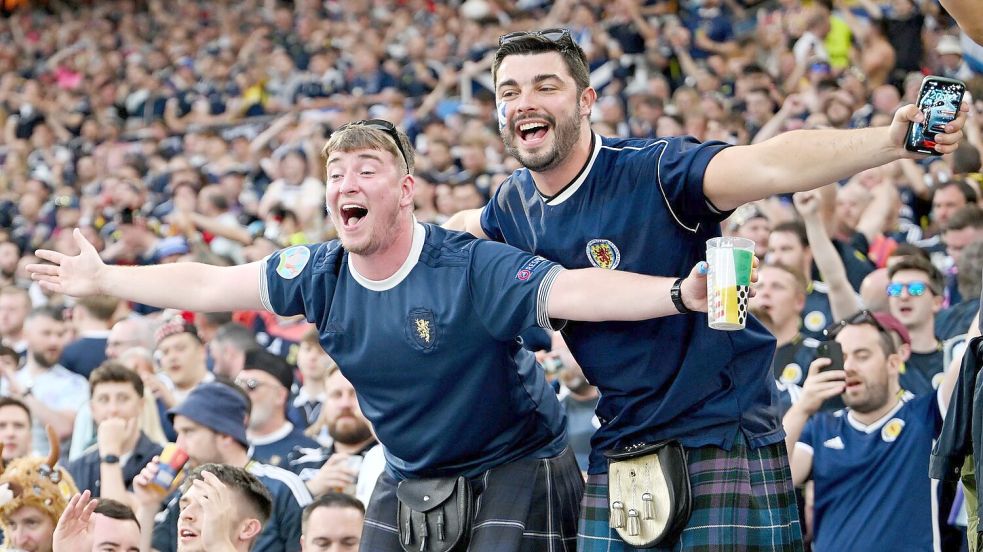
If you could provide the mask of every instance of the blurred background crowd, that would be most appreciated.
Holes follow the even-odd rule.
[[[71,229],[79,227],[109,263],[132,265],[188,261],[231,265],[258,260],[282,247],[331,239],[335,234],[324,208],[324,170],[320,150],[332,130],[352,120],[382,117],[406,130],[417,151],[416,218],[440,224],[459,210],[481,207],[519,163],[505,154],[496,123],[490,68],[499,35],[518,30],[565,26],[587,54],[598,100],[591,117],[594,129],[603,135],[645,137],[684,135],[741,145],[800,128],[852,128],[887,125],[898,106],[914,102],[924,74],[962,79],[971,108],[964,143],[956,153],[939,158],[892,163],[796,198],[776,197],[740,208],[724,225],[724,233],[755,239],[760,257],[779,270],[764,270],[752,309],[779,338],[774,378],[788,405],[794,400],[825,327],[862,307],[890,314],[907,357],[901,385],[915,394],[933,391],[978,309],[983,252],[981,153],[983,149],[983,48],[964,35],[935,0],[764,1],[722,0],[465,0],[334,0],[258,1],[130,0],[2,2],[0,41],[0,393],[0,435],[5,460],[50,449],[42,427],[53,426],[78,487],[100,489],[100,457],[121,455],[125,488],[164,442],[178,440],[199,464],[235,457],[184,438],[165,413],[214,380],[236,383],[253,405],[243,444],[253,459],[285,469],[297,512],[312,499],[338,490],[366,499],[383,460],[347,383],[320,348],[307,322],[263,313],[172,313],[104,298],[79,301],[49,293],[30,281],[24,269],[41,247],[76,255]],[[585,463],[597,393],[585,380],[558,335],[540,357],[568,408],[571,441]],[[137,399],[130,409],[97,392],[107,384],[133,389]],[[236,431],[191,407],[187,418],[227,436]],[[918,296],[905,287],[886,292],[900,271],[926,284]],[[299,549],[300,513],[294,539],[284,549]],[[130,501],[114,482],[111,492]]]

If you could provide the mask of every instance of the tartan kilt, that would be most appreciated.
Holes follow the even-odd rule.
[[[477,503],[469,550],[475,552],[534,552],[539,551],[572,552],[576,550],[578,510],[583,494],[584,482],[573,452],[568,448],[558,456],[545,459],[525,458],[492,469],[471,481]],[[396,489],[398,482],[384,471],[380,476],[368,505],[359,549],[364,552],[402,552],[398,537]]]
[[[692,491],[693,509],[687,525],[676,542],[647,550],[698,552],[736,551],[754,552],[775,551],[802,552],[803,546],[794,490],[784,442],[755,449],[749,447],[742,434],[730,451],[711,446],[687,449],[687,461]],[[589,475],[582,505],[578,534],[578,551],[583,552],[620,552],[640,550],[626,544],[610,526],[607,491],[608,474]]]

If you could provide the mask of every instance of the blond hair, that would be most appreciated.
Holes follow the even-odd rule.
[[[405,133],[398,129],[396,131],[400,143],[398,148],[393,138],[386,132],[361,124],[353,124],[333,133],[321,152],[322,157],[326,162],[331,153],[338,151],[349,152],[364,149],[370,149],[389,152],[396,160],[404,160],[407,174],[412,174],[415,166],[413,150],[408,138]]]

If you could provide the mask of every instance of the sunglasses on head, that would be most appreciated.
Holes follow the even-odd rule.
[[[367,120],[361,120],[355,121],[345,124],[338,128],[336,132],[339,132],[349,128],[359,126],[381,131],[386,133],[394,142],[407,167],[408,167],[408,158],[406,153],[403,148],[397,129],[391,122],[381,119],[371,119]]]
[[[876,318],[871,311],[866,309],[860,311],[849,317],[829,325],[823,331],[823,335],[828,339],[834,339],[839,332],[845,327],[854,325],[869,324],[874,326],[877,330],[890,336],[891,334]]]
[[[499,43],[500,47],[511,42],[528,37],[540,37],[554,43],[558,43],[566,39],[572,40],[569,30],[562,28],[552,28],[539,31],[523,31],[510,33],[500,36]]]
[[[905,289],[907,289],[909,296],[918,297],[924,295],[929,288],[926,282],[920,281],[913,281],[908,283],[896,282],[889,283],[886,289],[888,297],[900,297]]]
[[[236,385],[248,391],[254,391],[258,388],[264,385],[264,383],[254,378],[247,378],[243,379],[236,379],[235,381]]]

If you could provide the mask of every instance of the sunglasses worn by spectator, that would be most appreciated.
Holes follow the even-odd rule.
[[[523,31],[510,33],[500,36],[499,43],[500,47],[511,42],[524,38],[534,36],[543,38],[551,42],[558,43],[565,39],[572,40],[569,30],[562,28],[552,28],[539,31]]]
[[[884,327],[876,318],[871,311],[864,309],[849,317],[829,325],[823,331],[824,336],[828,339],[834,339],[839,332],[845,327],[854,325],[869,324],[874,326],[879,331],[891,337],[891,332]]]
[[[928,288],[927,282],[919,281],[913,281],[908,283],[894,282],[889,283],[886,289],[888,297],[900,297],[905,289],[907,289],[909,295],[915,297],[923,296]]]
[[[368,128],[385,132],[394,142],[398,150],[408,168],[407,154],[403,149],[397,129],[391,122],[381,119],[370,119],[355,121],[342,125],[336,132],[357,126],[367,127]]]

